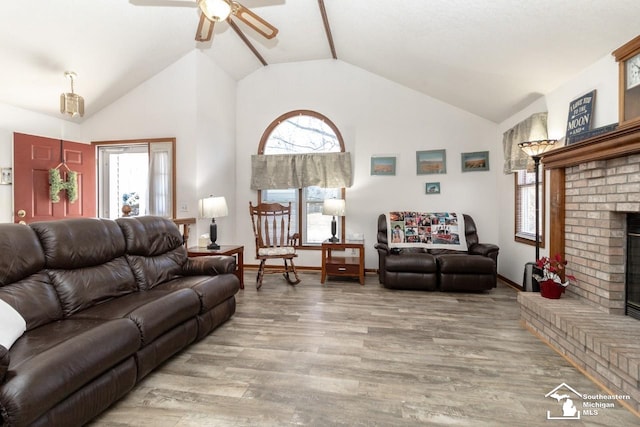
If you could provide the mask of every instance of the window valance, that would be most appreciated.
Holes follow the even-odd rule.
[[[547,112],[540,112],[532,115],[505,132],[503,136],[504,165],[503,171],[506,175],[519,170],[533,169],[533,162],[529,156],[517,145],[522,142],[541,140],[547,139]]]
[[[255,190],[274,189],[302,188],[312,186],[318,186],[324,188],[337,188],[350,187],[352,179],[352,168],[350,152],[332,152],[325,153],[286,154],[270,155],[252,155],[252,166],[251,189]]]

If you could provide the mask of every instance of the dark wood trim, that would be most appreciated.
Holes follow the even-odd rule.
[[[227,21],[230,26],[236,33],[262,64],[263,66],[267,66],[268,64],[264,58],[260,54],[257,50],[244,34],[238,26],[231,19],[227,19]]]
[[[549,245],[549,253],[553,255],[560,254],[564,257],[565,247],[565,168],[559,168],[550,170],[550,222]]]
[[[499,280],[503,282],[507,285],[513,288],[518,291],[524,291],[522,285],[518,284],[507,278],[499,274],[497,276]]]
[[[547,169],[566,168],[593,161],[605,160],[640,153],[640,122],[630,126],[623,126],[611,132],[601,135],[570,145],[554,149],[542,155],[542,162]]]
[[[324,0],[318,0],[318,2],[327,38],[329,44],[333,59],[337,59],[337,56],[334,43],[330,26],[327,14],[325,5]]]

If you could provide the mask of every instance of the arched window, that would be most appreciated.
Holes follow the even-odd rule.
[[[308,110],[295,110],[282,115],[273,121],[264,132],[258,148],[258,154],[270,155],[277,154],[291,154],[344,152],[345,148],[343,139],[338,129],[328,118],[317,112]],[[331,216],[322,215],[323,203],[325,199],[344,198],[345,193],[344,188],[323,188],[315,186],[301,188],[291,188],[260,190],[258,194],[259,201],[264,202],[292,203],[295,218],[292,218],[292,233],[300,233],[302,246],[316,246],[331,236]],[[344,241],[344,216],[338,223],[338,234]]]

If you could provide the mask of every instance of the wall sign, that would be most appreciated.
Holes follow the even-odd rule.
[[[596,90],[594,90],[572,101],[569,106],[568,123],[567,122],[566,139],[569,144],[572,137],[591,130],[593,117],[593,108],[595,101]]]

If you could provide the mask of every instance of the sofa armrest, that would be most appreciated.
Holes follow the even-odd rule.
[[[497,256],[499,251],[499,247],[494,244],[481,243],[477,243],[472,245],[468,248],[468,254],[480,255],[492,258],[497,261]]]
[[[4,382],[4,380],[9,364],[10,361],[9,350],[4,347],[5,346],[0,345],[0,384]]]
[[[236,260],[234,256],[212,255],[214,256],[189,257],[183,268],[183,274],[188,276],[203,275],[216,275],[228,273],[235,273],[236,269]]]

